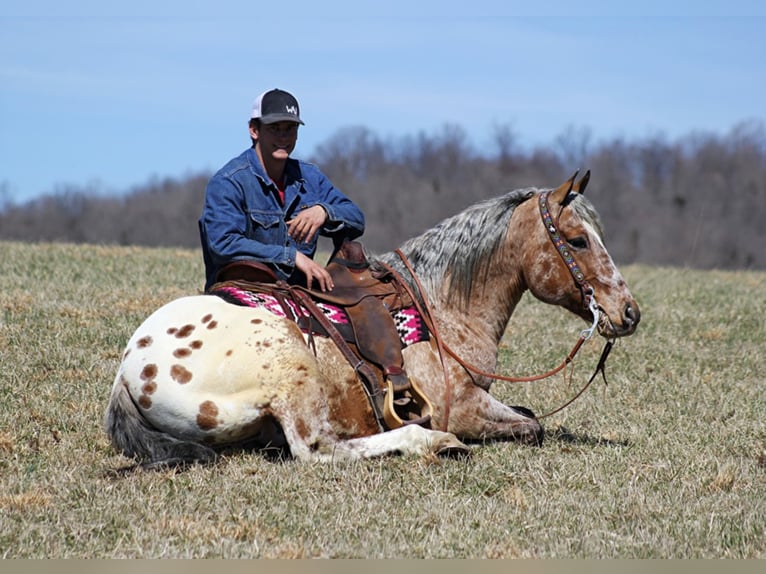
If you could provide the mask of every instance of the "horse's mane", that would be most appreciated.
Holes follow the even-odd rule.
[[[427,293],[433,293],[448,280],[448,299],[454,298],[461,303],[467,301],[474,284],[483,282],[496,252],[503,243],[516,207],[536,195],[549,189],[525,188],[511,191],[501,196],[481,201],[450,217],[419,235],[408,240],[399,248],[409,260]],[[580,194],[572,194],[567,204],[585,221],[591,224],[603,238],[603,231],[599,218],[589,201]],[[376,258],[390,265],[409,281],[410,275],[398,255],[393,252],[388,252]]]
[[[489,263],[502,242],[509,225],[510,219],[516,207],[534,195],[537,190],[533,188],[513,190],[504,195],[479,202],[448,218],[421,234],[406,241],[400,248],[416,271],[425,290],[432,294],[444,281],[449,280],[448,296],[465,301],[474,283],[486,274]],[[391,265],[405,277],[409,279],[409,275],[400,259],[395,253],[389,252],[379,258]]]

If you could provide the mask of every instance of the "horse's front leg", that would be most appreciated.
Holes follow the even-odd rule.
[[[544,431],[541,425],[531,412],[525,408],[508,406],[496,399],[485,390],[468,382],[460,389],[451,406],[448,422],[448,430],[463,439],[512,439],[526,444],[541,445],[543,441]]]
[[[519,407],[515,408],[507,406],[493,397],[485,390],[475,384],[462,367],[453,362],[450,366],[449,375],[449,388],[447,389],[444,374],[437,356],[428,343],[408,347],[404,351],[407,370],[411,378],[418,382],[433,404],[434,412],[433,428],[443,429],[446,420],[449,431],[462,439],[510,439],[529,444],[538,445],[542,443],[544,433],[540,424],[531,412]],[[448,400],[450,409],[445,408]]]

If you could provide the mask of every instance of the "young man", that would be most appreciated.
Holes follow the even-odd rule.
[[[292,283],[304,283],[311,288],[313,282],[322,291],[332,290],[333,286],[329,273],[313,260],[319,235],[331,237],[337,246],[346,238],[353,239],[363,234],[365,224],[364,215],[356,205],[333,185],[317,166],[289,157],[296,145],[299,125],[303,125],[297,100],[287,91],[272,89],[261,94],[254,103],[249,124],[252,147],[230,161],[213,176],[207,186],[203,211],[199,221],[199,229],[206,271],[205,291],[215,283],[218,272],[227,264],[239,260],[254,260],[269,265],[278,277]]]

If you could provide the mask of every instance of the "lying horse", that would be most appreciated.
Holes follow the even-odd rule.
[[[575,175],[555,190],[521,189],[474,205],[403,244],[398,253],[387,253],[376,260],[416,284],[409,269],[417,276],[443,346],[485,374],[474,375],[451,356],[440,353],[432,338],[402,349],[406,372],[432,402],[431,428],[413,424],[382,432],[356,373],[329,338],[314,336],[309,347],[306,335],[295,322],[260,308],[235,306],[212,294],[183,297],[164,305],[145,320],[129,341],[115,379],[105,418],[105,428],[116,450],[148,467],[212,461],[224,447],[286,447],[294,458],[305,460],[334,460],[368,458],[387,454],[467,453],[468,448],[460,439],[511,439],[540,445],[544,431],[531,410],[504,405],[489,394],[492,379],[484,375],[496,368],[499,342],[525,289],[546,303],[562,307],[581,317],[608,340],[634,333],[640,320],[639,308],[604,245],[598,215],[583,194],[590,174],[577,181]]]

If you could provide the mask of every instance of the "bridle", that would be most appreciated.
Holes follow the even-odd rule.
[[[599,310],[595,298],[594,290],[579,267],[561,234],[558,228],[558,221],[554,219],[550,211],[548,198],[551,192],[540,193],[538,202],[542,221],[554,246],[567,268],[581,293],[583,307],[590,311],[594,319],[592,326],[581,333],[587,333],[586,340],[591,336],[599,320]]]
[[[451,386],[444,356],[445,351],[469,373],[500,381],[516,383],[537,381],[547,378],[559,372],[572,363],[581,346],[591,337],[599,322],[600,312],[595,296],[594,290],[577,264],[558,228],[558,221],[553,218],[549,206],[549,196],[551,191],[539,194],[539,208],[543,224],[557,252],[566,266],[582,295],[582,306],[589,310],[594,318],[591,326],[581,331],[577,341],[570,352],[558,366],[544,373],[537,375],[518,377],[505,376],[487,372],[461,359],[440,337],[422,286],[409,261],[400,249],[395,250],[410,274],[421,297],[416,296],[407,282],[389,265],[381,262],[383,266],[397,277],[408,292],[426,325],[433,335],[436,343],[445,378],[444,417],[443,430],[447,431],[451,393]],[[615,340],[608,340],[603,350],[595,371],[588,381],[574,396],[561,406],[535,418],[542,419],[561,411],[581,396],[600,372],[606,385],[605,364]]]

